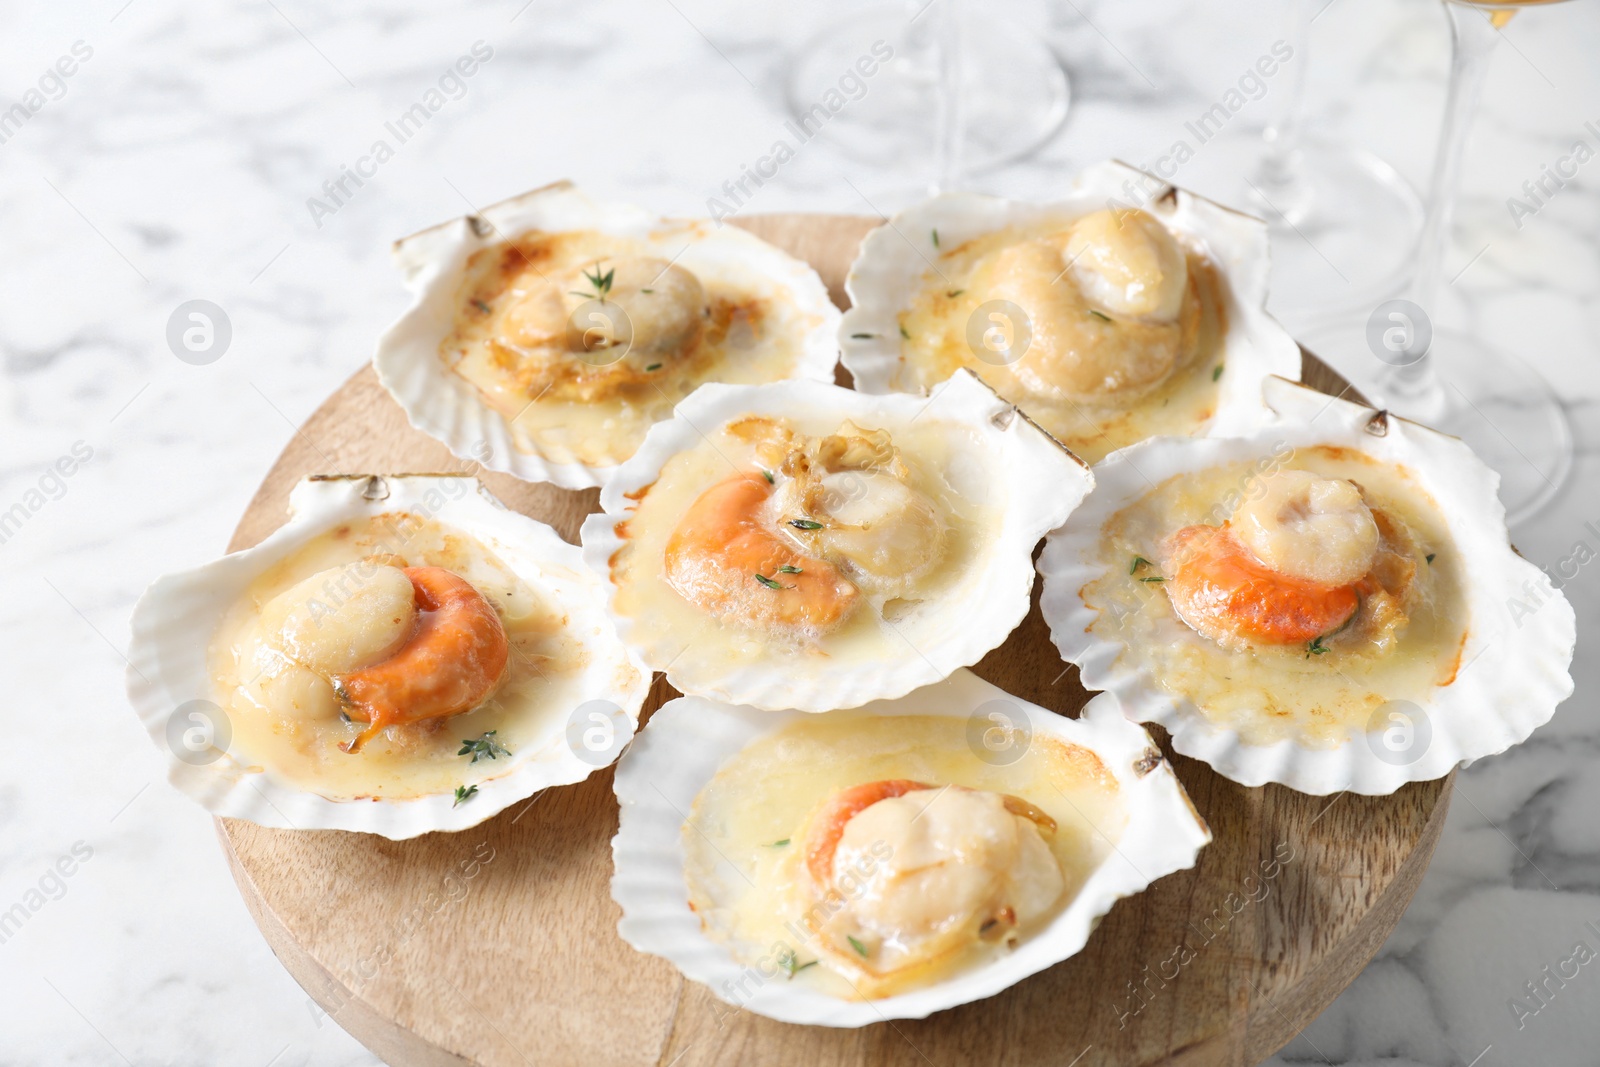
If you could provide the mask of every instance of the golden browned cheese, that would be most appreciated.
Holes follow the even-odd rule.
[[[928,391],[965,366],[1090,463],[1119,448],[1155,434],[1188,434],[1198,431],[1217,411],[1227,319],[1227,281],[1202,249],[1183,242],[1147,211],[1105,210],[1076,218],[1044,219],[985,234],[941,252],[900,317],[902,361],[891,382],[897,390]]]
[[[1240,733],[1248,744],[1268,744],[1287,738],[1315,748],[1341,744],[1365,728],[1370,717],[1390,700],[1423,701],[1454,679],[1470,623],[1466,609],[1467,562],[1457,557],[1448,524],[1437,505],[1411,472],[1344,447],[1312,447],[1275,456],[1265,478],[1261,461],[1230,464],[1166,479],[1105,522],[1099,543],[1106,574],[1084,585],[1079,594],[1098,614],[1090,630],[1122,646],[1117,663],[1147,671],[1154,684],[1193,705],[1204,718]],[[1343,585],[1312,581],[1302,573],[1337,579],[1358,576]],[[1252,523],[1259,552],[1242,543]]]

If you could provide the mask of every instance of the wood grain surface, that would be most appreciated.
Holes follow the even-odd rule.
[[[1391,797],[1307,797],[1280,787],[1244,789],[1186,757],[1173,758],[1178,775],[1216,836],[1197,864],[1116,905],[1078,955],[992,998],[932,1016],[844,1031],[786,1025],[727,1007],[660,959],[636,953],[617,937],[609,845],[618,821],[609,768],[577,786],[549,790],[469,831],[397,842],[359,833],[273,830],[219,819],[219,835],[246,904],[278,956],[323,1012],[393,1065],[756,1065],[954,1067],[993,1065],[1248,1067],[1271,1055],[1335,998],[1375,952],[1410,901],[1438,839],[1452,779],[1411,785]],[[408,423],[367,367],[350,379],[293,437],[238,526],[230,551],[254,544],[284,522],[288,491],[304,474],[473,470]],[[1072,716],[1087,699],[1074,669],[1061,663],[1035,606],[1022,626],[974,670],[1019,697]],[[843,275],[872,219],[791,215],[752,218],[741,224],[813,263],[841,303]],[[486,485],[509,506],[550,523],[570,541],[598,498],[482,472]],[[1343,381],[1307,354],[1305,379],[1326,392],[1346,388]],[[675,695],[658,675],[646,712]]]

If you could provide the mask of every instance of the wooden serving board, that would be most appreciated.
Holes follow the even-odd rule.
[[[396,842],[364,834],[266,829],[234,820],[218,820],[219,835],[246,903],[276,954],[324,1012],[392,1065],[766,1065],[923,1067],[1068,1065],[1254,1065],[1284,1045],[1355,977],[1393,928],[1421,879],[1443,825],[1451,779],[1408,786],[1392,797],[1308,797],[1278,786],[1246,789],[1181,756],[1173,758],[1177,773],[1216,836],[1193,870],[1174,874],[1115,906],[1078,955],[996,996],[918,1021],[887,1022],[855,1030],[796,1027],[727,1007],[662,960],[633,951],[615,933],[620,912],[608,894],[617,811],[609,768],[577,786],[549,790],[469,831]],[[280,456],[236,530],[230,551],[254,544],[284,522],[289,488],[308,473],[469,471],[440,444],[410,428],[369,367],[356,374],[309,419]],[[1031,702],[1073,716],[1089,697],[1057,655],[1038,611],[1035,607],[1019,629],[974,669],[986,679]],[[814,264],[842,306],[844,273],[874,219],[789,215],[752,218],[741,224]],[[547,522],[574,542],[582,517],[597,507],[597,491],[570,492],[481,471],[484,482],[505,504]],[[1307,353],[1304,378],[1324,391],[1340,392],[1347,384]],[[645,714],[676,695],[658,675]]]

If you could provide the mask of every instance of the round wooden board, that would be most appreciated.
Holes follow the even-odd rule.
[[[1078,955],[994,997],[930,1017],[845,1030],[791,1026],[728,1007],[662,960],[632,951],[615,933],[619,910],[608,894],[617,811],[609,768],[577,786],[549,790],[469,831],[396,842],[364,834],[269,829],[219,819],[219,835],[246,903],[278,957],[324,1011],[391,1065],[769,1065],[922,1067],[1068,1065],[1255,1065],[1286,1043],[1354,978],[1394,927],[1422,877],[1443,825],[1451,779],[1409,786],[1391,797],[1310,797],[1279,787],[1244,789],[1187,758],[1173,757],[1177,773],[1216,836],[1197,864],[1116,905]],[[288,490],[308,474],[470,470],[440,444],[412,429],[368,366],[353,377],[307,421],[271,470],[237,529],[230,551],[254,544],[284,522]],[[1049,640],[1035,606],[1023,625],[974,669],[1018,697],[1072,716],[1088,698]],[[747,219],[741,224],[814,264],[841,306],[843,277],[872,219],[790,215]],[[598,497],[479,472],[506,505],[548,522],[570,541]],[[1324,391],[1340,392],[1346,383],[1307,353],[1304,379]],[[658,675],[646,713],[675,694]]]

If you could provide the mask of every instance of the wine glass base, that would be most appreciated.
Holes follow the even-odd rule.
[[[914,8],[892,7],[859,14],[820,33],[795,56],[787,84],[787,100],[794,122],[823,135],[852,158],[881,167],[921,166],[933,174],[940,90],[936,21],[925,15],[913,21]],[[964,133],[961,163],[967,172],[993,167],[1033,152],[1061,127],[1070,106],[1070,84],[1054,54],[1033,35],[1015,23],[974,14],[964,22],[961,109]],[[894,54],[869,77],[856,78],[866,86],[857,99],[841,93],[840,78],[859,74],[858,61],[877,58],[886,44]],[[845,102],[819,123],[831,103]]]
[[[1317,317],[1358,309],[1367,310],[1399,292],[1407,279],[1425,214],[1417,192],[1392,166],[1367,151],[1309,140],[1292,158],[1290,180],[1263,172],[1266,147],[1260,135],[1222,133],[1199,145],[1174,179],[1181,185],[1266,221],[1270,230],[1272,262],[1268,309],[1293,328]]]
[[[1443,388],[1429,397],[1409,399],[1396,386],[1393,368],[1376,357],[1368,347],[1365,322],[1353,319],[1303,331],[1299,340],[1343,375],[1374,404],[1462,439],[1500,476],[1499,495],[1512,526],[1530,519],[1556,497],[1573,469],[1574,441],[1568,416],[1545,378],[1522,359],[1506,351],[1489,348],[1467,334],[1435,329],[1429,355]]]

